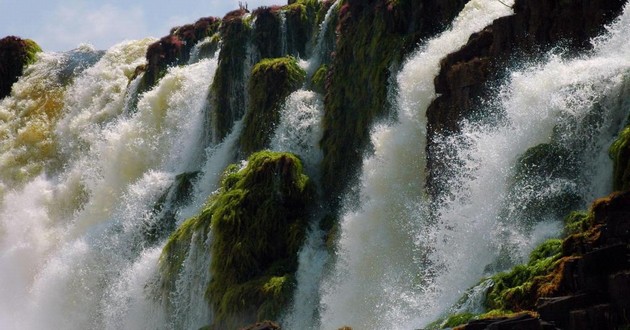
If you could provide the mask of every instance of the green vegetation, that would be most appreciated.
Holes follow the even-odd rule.
[[[162,284],[162,295],[173,291],[176,279],[195,233],[203,236],[195,242],[203,242],[212,231],[211,253],[213,257],[210,269],[212,279],[207,288],[206,297],[214,311],[216,328],[235,328],[249,322],[277,317],[278,313],[289,301],[295,283],[294,274],[297,268],[297,253],[304,241],[307,224],[308,210],[314,194],[314,186],[304,174],[300,160],[292,154],[263,151],[252,155],[243,169],[233,164],[226,169],[219,191],[210,199],[201,214],[186,221],[169,239],[161,255],[160,266],[164,280]]]
[[[256,23],[253,32],[253,43],[259,53],[259,58],[276,58],[286,55],[281,53],[281,21],[276,7],[262,7],[254,11],[253,15],[256,17]]]
[[[316,0],[299,0],[288,3],[290,4],[281,8],[286,12],[287,30],[287,50],[290,55],[303,58],[308,58],[308,46],[317,32],[319,23],[323,20],[323,16],[322,12],[325,12],[330,5]]]
[[[326,85],[326,79],[328,71],[328,66],[325,64],[320,66],[314,74],[311,80],[311,86],[314,91],[320,93],[325,93]]]
[[[550,239],[539,246],[530,254],[530,258],[527,264],[515,266],[511,271],[495,275],[491,278],[494,283],[487,293],[485,304],[489,309],[508,310],[533,310],[537,294],[537,289],[545,282],[544,277],[550,273],[561,255],[562,247],[562,240],[558,239]]]
[[[24,61],[25,65],[29,65],[34,63],[37,59],[37,53],[42,52],[42,50],[40,46],[34,41],[30,39],[25,39],[24,42],[24,48],[25,52]]]
[[[614,163],[613,174],[613,186],[615,190],[621,190],[625,191],[630,189],[630,126],[628,126],[622,130],[617,139],[611,146],[609,150],[610,157],[612,158]]]
[[[305,76],[304,70],[299,67],[295,59],[291,57],[264,59],[254,66],[249,83],[249,104],[248,111],[245,117],[243,131],[240,140],[241,151],[246,155],[266,147],[269,142],[272,133],[280,118],[280,111],[285,99],[303,84]]]
[[[245,311],[254,311],[258,320],[275,318],[280,307],[287,303],[294,283],[293,274],[297,268],[297,253],[303,242],[307,223],[307,208],[313,195],[313,188],[308,178],[303,174],[302,165],[298,158],[290,154],[264,151],[253,154],[249,159],[247,167],[239,171],[232,168],[223,181],[230,189],[222,189],[211,205],[213,237],[212,250],[213,259],[211,267],[213,278],[208,288],[207,295],[215,309],[216,322],[229,325],[238,320],[237,316]]]
[[[231,130],[233,123],[242,117],[245,111],[246,89],[246,72],[249,68],[247,48],[252,31],[251,25],[244,17],[246,10],[237,10],[227,14],[223,19],[220,29],[220,34],[222,38],[222,44],[219,56],[219,64],[211,87],[210,102],[214,108],[212,121],[214,138],[216,142],[221,141]]]

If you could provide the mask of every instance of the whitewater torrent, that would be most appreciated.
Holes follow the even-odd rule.
[[[137,66],[143,63],[146,50],[153,38],[113,46],[97,63],[77,76],[69,87],[60,86],[58,122],[46,123],[50,127],[40,139],[55,142],[59,167],[34,174],[22,187],[3,177],[3,182],[7,187],[0,212],[1,230],[0,278],[12,286],[3,286],[0,304],[0,328],[61,328],[65,329],[110,328],[125,328],[129,320],[150,314],[133,314],[140,309],[141,293],[148,277],[153,275],[161,248],[152,248],[142,234],[155,220],[154,207],[173,182],[175,175],[199,168],[198,146],[202,132],[207,94],[217,66],[217,59],[201,60],[193,65],[171,68],[154,89],[140,96],[136,111],[127,114],[123,112],[128,81]],[[48,64],[48,57],[62,56],[45,54],[16,85],[28,91],[51,79],[59,68]],[[2,105],[13,103],[24,92],[16,93]],[[56,88],[47,93],[58,93]],[[35,84],[29,79],[39,79]]]
[[[430,42],[408,60],[398,77],[398,125],[376,127],[371,134],[376,153],[363,161],[360,208],[349,207],[343,218],[336,262],[321,287],[321,329],[334,329],[346,324],[357,328],[406,329],[422,327],[448,310],[464,292],[482,277],[486,268],[507,252],[513,261],[523,261],[529,251],[544,239],[558,235],[562,223],[548,215],[537,223],[525,225],[518,221],[530,220],[518,212],[519,203],[538,198],[554,198],[567,191],[578,194],[585,202],[610,191],[610,161],[607,156],[607,148],[623,124],[629,108],[630,85],[628,77],[630,47],[623,41],[630,28],[628,11],[610,30],[610,35],[596,40],[595,53],[587,58],[564,60],[558,56],[548,56],[546,64],[533,66],[523,72],[513,72],[501,90],[494,105],[502,109],[502,117],[489,122],[464,123],[461,134],[443,139],[440,145],[457,150],[457,160],[462,161],[455,176],[449,180],[451,197],[435,211],[436,219],[431,219],[424,191],[425,110],[434,97],[433,80],[438,71],[438,61],[464,43],[470,34],[485,26],[493,19],[510,13],[506,7],[494,1],[471,1],[449,30]],[[548,187],[541,191],[511,188],[510,181],[518,158],[530,148],[545,142],[553,142],[572,150],[580,162],[580,174],[575,178],[529,178],[529,184]],[[594,126],[587,126],[592,119],[593,110],[598,119]],[[471,301],[457,310],[474,309]]]

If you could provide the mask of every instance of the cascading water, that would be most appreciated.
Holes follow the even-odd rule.
[[[498,17],[510,14],[511,10],[497,1],[474,0],[469,2],[455,20],[451,29],[429,42],[408,60],[398,77],[399,93],[397,102],[399,123],[391,126],[384,125],[374,128],[372,135],[374,155],[364,160],[361,181],[361,207],[356,210],[349,209],[341,221],[341,233],[334,267],[322,284],[322,296],[320,304],[321,328],[329,329],[341,327],[345,324],[360,328],[405,329],[413,326],[415,317],[431,305],[425,306],[430,290],[426,286],[439,270],[431,267],[426,258],[431,249],[425,233],[428,215],[424,205],[424,158],[426,123],[425,110],[435,96],[433,81],[439,70],[439,60],[464,44],[472,33],[480,30]]]
[[[61,169],[48,175],[41,174],[27,181],[24,186],[8,185],[1,212],[2,228],[2,279],[8,281],[19,277],[3,296],[0,320],[2,328],[55,328],[74,329],[97,328],[124,328],[140,316],[130,311],[149,310],[142,300],[149,298],[136,295],[146,283],[139,283],[152,276],[160,252],[146,241],[146,227],[152,225],[156,203],[172,184],[176,174],[200,168],[198,150],[208,89],[217,66],[217,60],[202,60],[192,65],[172,68],[154,89],[140,96],[137,108],[132,114],[122,115],[126,84],[136,66],[143,62],[146,49],[152,39],[115,46],[97,63],[75,79],[63,98],[62,118],[56,125],[52,138],[58,145]]]
[[[422,327],[448,310],[467,288],[475,284],[497,261],[509,257],[510,263],[519,262],[542,240],[559,234],[560,220],[553,212],[538,214],[535,220],[522,212],[522,205],[533,200],[565,200],[567,192],[586,201],[610,192],[610,162],[607,158],[607,148],[623,123],[629,109],[628,48],[622,41],[630,25],[628,12],[611,28],[608,36],[596,40],[594,53],[584,58],[565,60],[557,56],[549,56],[545,65],[536,65],[525,71],[512,73],[493,106],[502,109],[500,118],[464,123],[461,134],[442,139],[439,143],[442,147],[456,150],[458,165],[456,175],[448,180],[449,198],[430,213],[423,195],[425,111],[434,94],[432,85],[439,59],[463,43],[469,34],[482,27],[493,18],[507,14],[506,8],[493,1],[470,1],[450,30],[431,41],[408,61],[399,75],[398,115],[399,123],[393,126],[377,126],[371,134],[376,153],[364,161],[361,182],[361,204],[357,211],[349,207],[343,219],[336,263],[322,286],[321,328],[330,329],[347,324],[354,327],[400,329]],[[540,177],[525,172],[524,188],[513,184],[520,157],[530,148],[547,143],[569,151],[570,157],[559,159],[558,171],[574,169],[577,160],[579,171],[576,176]],[[474,308],[474,301],[459,309]]]

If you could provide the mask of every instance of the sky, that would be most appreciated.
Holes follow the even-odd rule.
[[[214,16],[223,17],[225,13],[238,8],[240,2],[247,3],[250,11],[262,5],[284,5],[288,0],[125,0],[107,0],[103,1],[87,0],[0,0],[0,38],[10,35],[33,39],[46,51],[60,51],[71,50],[83,43],[91,44],[98,49],[106,49],[119,42],[147,37],[161,37],[167,35],[172,27],[194,22],[201,17]]]

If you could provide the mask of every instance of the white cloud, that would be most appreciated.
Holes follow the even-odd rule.
[[[126,9],[109,4],[94,8],[83,5],[75,6],[58,6],[46,23],[41,36],[36,38],[48,50],[70,50],[82,43],[89,43],[100,49],[105,49],[126,39],[139,39],[148,35],[144,12],[138,7]]]

